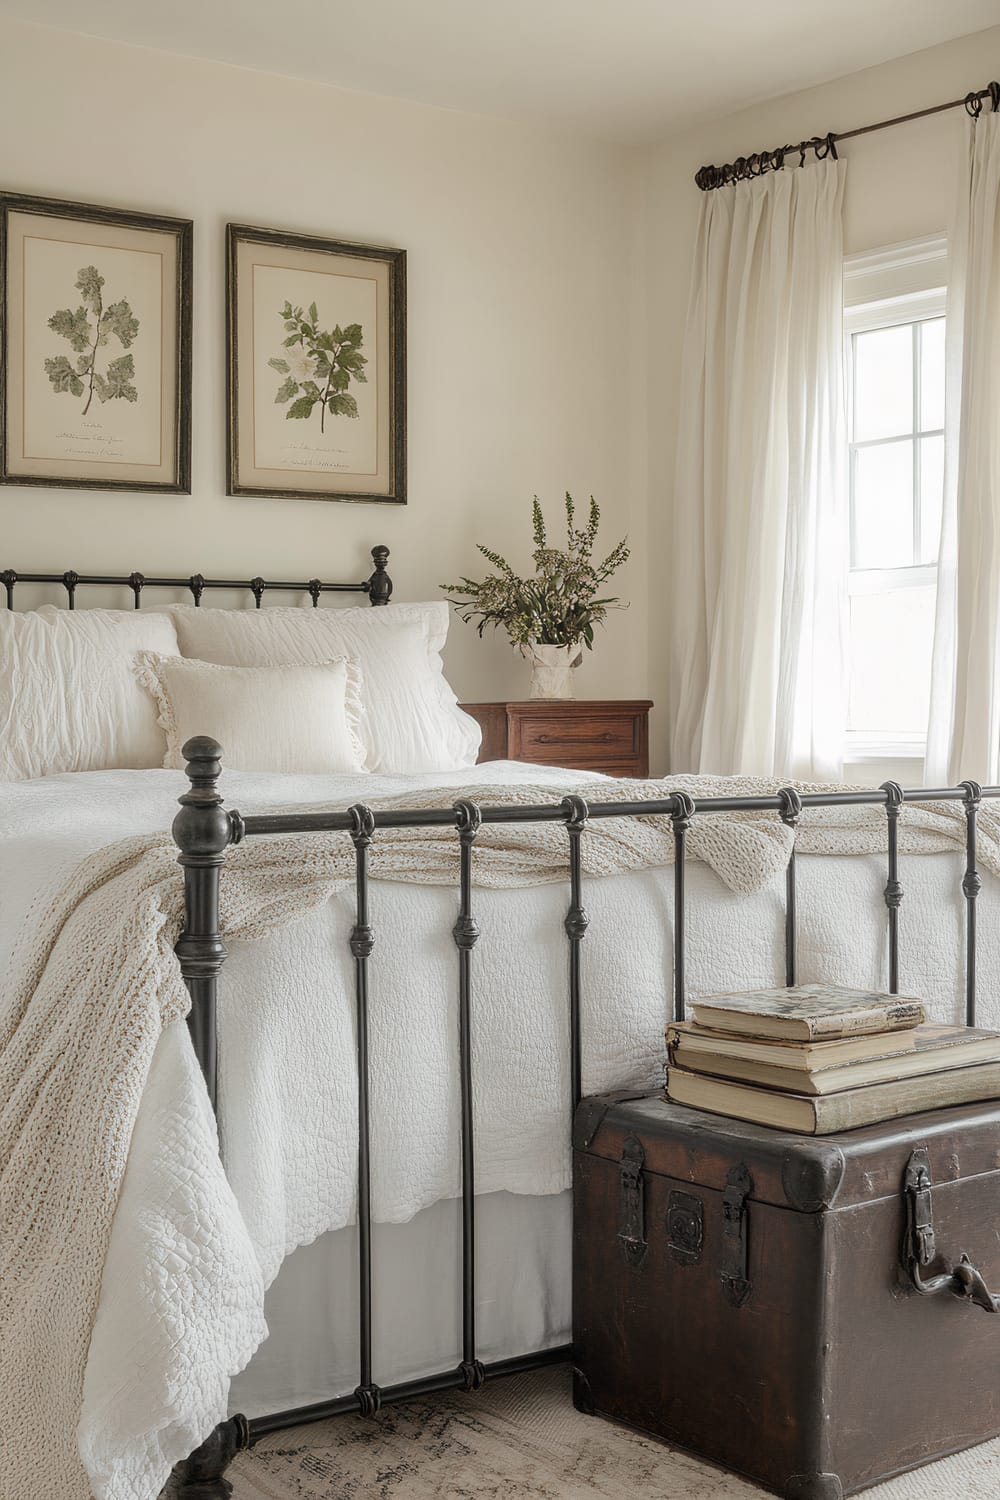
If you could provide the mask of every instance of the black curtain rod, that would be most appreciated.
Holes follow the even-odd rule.
[[[986,99],[990,99],[992,111],[1000,110],[1000,83],[993,81],[983,89],[969,94],[962,98],[843,132],[827,134],[752,155],[721,166],[709,165],[702,167],[695,175],[695,182],[700,189],[706,191],[782,169],[787,155],[799,152],[799,165],[804,164],[806,153],[812,149],[817,159],[837,156],[836,143],[963,106],[974,119],[979,117]]]

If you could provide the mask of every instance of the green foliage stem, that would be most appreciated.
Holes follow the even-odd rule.
[[[140,326],[127,300],[123,299],[104,308],[103,301],[104,278],[93,265],[79,269],[75,285],[81,296],[81,305],[74,309],[60,309],[48,319],[48,327],[67,340],[78,357],[74,368],[65,354],[45,359],[45,368],[55,393],[66,393],[79,397],[87,393],[82,415],[87,416],[95,393],[102,403],[116,398],[134,402],[138,399],[133,356],[128,354],[112,359],[105,373],[97,371],[98,350],[106,345],[111,335],[127,350],[138,335]]]
[[[289,404],[285,419],[308,419],[317,405],[320,409],[321,432],[325,431],[326,413],[356,419],[359,415],[356,398],[348,392],[349,382],[367,383],[367,357],[360,352],[363,341],[362,325],[354,323],[343,329],[338,325],[331,331],[320,330],[316,302],[311,303],[307,311],[286,301],[280,313],[286,334],[282,347],[290,351],[297,347],[310,357],[312,378],[298,376],[292,371],[288,357],[273,357],[268,364],[285,378],[277,390],[275,404]]]

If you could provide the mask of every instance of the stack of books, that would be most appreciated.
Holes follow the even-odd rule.
[[[699,998],[692,1005],[693,1020],[668,1027],[667,1095],[672,1101],[716,1113],[804,1134],[824,1135],[931,1109],[1000,1097],[1000,1034],[979,1029],[925,1024],[924,1006],[918,1000],[874,992],[815,984]]]

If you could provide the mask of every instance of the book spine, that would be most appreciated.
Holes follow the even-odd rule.
[[[808,1031],[810,1041],[906,1029],[919,1025],[924,1019],[923,1007],[918,1004],[899,1004],[887,1007],[874,1007],[870,1009],[827,1016],[802,1018]]]

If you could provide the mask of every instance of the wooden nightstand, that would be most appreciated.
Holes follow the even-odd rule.
[[[479,762],[504,759],[600,772],[616,777],[648,777],[648,713],[652,705],[651,700],[609,700],[601,701],[536,699],[519,702],[462,704],[462,708],[479,722],[484,732]]]

